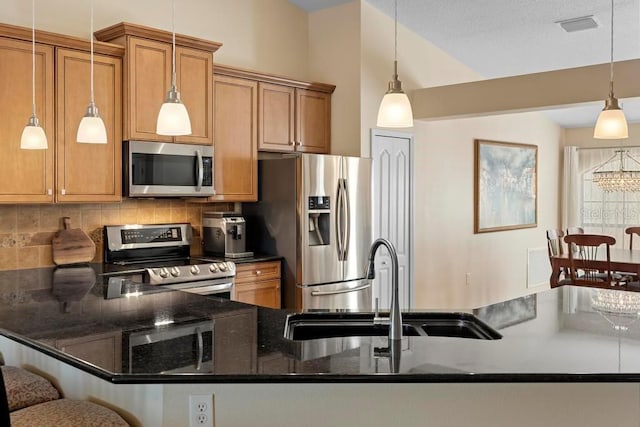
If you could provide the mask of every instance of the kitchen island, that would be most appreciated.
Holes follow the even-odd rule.
[[[425,425],[457,425],[474,420],[476,425],[509,425],[509,420],[520,425],[560,424],[565,425],[638,425],[640,419],[640,324],[637,320],[640,293],[570,287],[558,288],[478,310],[477,315],[504,335],[499,341],[441,337],[404,337],[399,372],[392,372],[389,360],[374,349],[385,346],[384,337],[339,338],[293,342],[282,335],[288,312],[257,307],[226,300],[131,284],[114,289],[95,265],[95,283],[84,287],[76,282],[60,281],[60,268],[0,272],[0,348],[9,364],[31,367],[54,378],[68,396],[93,399],[113,405],[135,425],[188,425],[188,395],[215,395],[217,425],[298,425],[311,413],[319,413],[305,425]],[[194,347],[194,329],[198,327],[205,343],[200,352]],[[150,337],[161,345],[144,348],[139,337]]]

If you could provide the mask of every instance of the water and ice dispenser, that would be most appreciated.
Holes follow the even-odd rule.
[[[330,197],[326,196],[312,196],[308,198],[308,238],[309,246],[330,245],[330,216],[331,210],[330,201]]]

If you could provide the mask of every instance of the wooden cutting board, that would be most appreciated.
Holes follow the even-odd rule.
[[[96,251],[96,246],[89,236],[82,230],[78,228],[74,229],[70,229],[70,217],[63,217],[64,229],[56,233],[52,240],[53,262],[57,265],[67,265],[83,263],[88,263],[94,258]]]

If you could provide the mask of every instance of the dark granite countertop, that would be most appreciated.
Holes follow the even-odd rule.
[[[504,338],[492,341],[439,337],[405,337],[402,342],[399,373],[391,373],[389,358],[374,356],[374,348],[386,346],[385,337],[338,338],[308,341],[289,341],[282,336],[288,311],[258,307],[212,297],[205,297],[148,286],[129,287],[118,293],[109,287],[108,278],[92,273],[101,271],[98,265],[75,269],[40,269],[0,272],[0,334],[106,380],[116,383],[281,382],[590,382],[595,381],[640,382],[640,325],[638,314],[640,293],[570,287],[558,288],[474,311],[479,317],[499,330]],[[213,342],[213,350],[205,353],[200,371],[189,360],[195,351],[193,342],[173,342],[146,355],[133,356],[130,349],[135,337],[149,333],[170,334],[185,327],[208,325],[214,334],[204,336]],[[108,343],[115,357],[92,357],[88,346],[97,339]]]

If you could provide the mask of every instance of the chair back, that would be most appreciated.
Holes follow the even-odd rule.
[[[625,233],[629,235],[629,249],[632,250],[633,248],[633,238],[634,234],[640,236],[640,226],[636,226],[632,227],[628,227],[625,229]]]
[[[581,234],[585,234],[584,229],[583,227],[579,227],[575,226],[577,227],[568,227],[566,230],[566,235]]]
[[[557,256],[562,255],[565,253],[563,240],[564,234],[561,229],[550,229],[546,231],[548,247],[548,254],[551,261],[551,256]]]
[[[564,241],[569,245],[569,260],[571,281],[576,285],[582,285],[600,287],[611,287],[612,277],[610,255],[610,246],[614,245],[616,241],[613,237],[604,235],[582,234],[571,234],[564,237]],[[580,270],[584,273],[578,277],[578,270]],[[575,246],[578,250],[571,250]],[[599,248],[603,250],[599,254]]]

